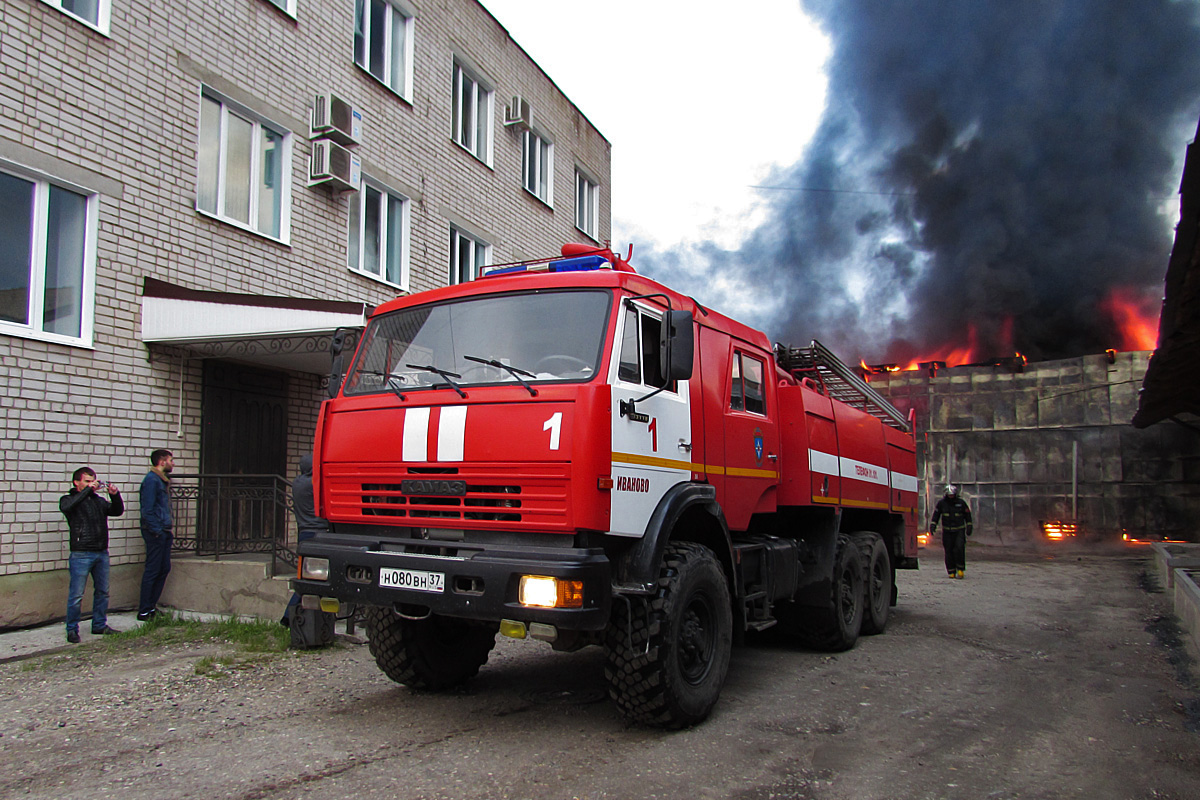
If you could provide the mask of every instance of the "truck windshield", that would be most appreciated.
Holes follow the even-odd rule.
[[[599,371],[610,304],[610,294],[600,289],[475,297],[453,302],[400,310],[372,319],[363,335],[363,343],[343,389],[346,395],[412,391],[450,385],[463,386],[519,382],[515,372],[530,384],[558,381],[590,381]],[[482,362],[496,361],[504,368]]]

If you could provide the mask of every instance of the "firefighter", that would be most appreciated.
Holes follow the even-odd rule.
[[[971,536],[973,529],[972,515],[968,503],[959,497],[958,487],[954,485],[946,485],[943,497],[937,504],[932,516],[929,531],[932,537],[941,519],[943,545],[945,553],[945,565],[950,578],[965,579],[965,551],[966,537]]]

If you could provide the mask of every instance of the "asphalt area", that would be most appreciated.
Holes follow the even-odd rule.
[[[1200,798],[1200,695],[1194,651],[1182,639],[1150,572],[1148,551],[1022,553],[971,546],[966,580],[947,580],[938,548],[923,550],[923,569],[900,573],[900,600],[885,634],[862,638],[852,651],[830,656],[767,636],[736,648],[722,698],[708,722],[675,734],[624,725],[603,693],[603,652],[596,648],[560,655],[543,643],[501,640],[477,679],[450,695],[417,693],[391,683],[376,667],[364,644],[345,638],[321,651],[235,657],[221,644],[182,644],[154,648],[132,640],[115,649],[94,642],[0,665],[0,797],[59,798],[494,798],[813,798]]]

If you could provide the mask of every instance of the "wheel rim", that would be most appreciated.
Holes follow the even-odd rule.
[[[677,648],[682,676],[690,684],[696,685],[703,681],[710,671],[715,649],[715,611],[708,597],[701,595],[693,595],[689,600],[680,625],[677,640]]]
[[[839,601],[841,615],[844,622],[848,626],[853,622],[855,614],[857,601],[854,595],[854,588],[853,571],[848,568],[843,570],[841,577],[841,589]]]
[[[880,560],[876,560],[871,575],[870,597],[873,605],[878,605],[882,599],[884,590],[885,580],[883,572],[884,567]]]

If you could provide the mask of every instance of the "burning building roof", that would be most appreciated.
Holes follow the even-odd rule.
[[[1133,426],[1143,428],[1165,419],[1183,414],[1200,415],[1200,393],[1196,389],[1200,374],[1200,125],[1196,137],[1188,148],[1180,191],[1180,219],[1167,269],[1157,348],[1151,357],[1144,380],[1137,413],[1133,419]]]

